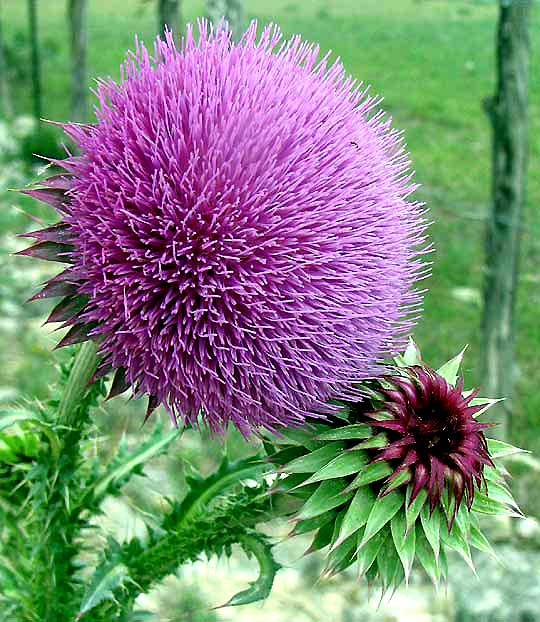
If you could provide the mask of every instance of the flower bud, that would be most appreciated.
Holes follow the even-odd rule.
[[[493,553],[490,545],[480,530],[480,518],[484,515],[522,516],[504,480],[506,471],[499,458],[520,450],[499,441],[486,439],[483,431],[492,426],[477,419],[497,400],[479,398],[476,391],[463,392],[463,379],[457,376],[463,352],[436,371],[422,363],[418,350],[412,342],[404,356],[395,359],[395,365],[385,377],[364,384],[365,400],[345,405],[341,415],[324,424],[317,423],[305,429],[281,430],[270,460],[280,467],[276,489],[302,501],[292,517],[295,522],[293,534],[315,532],[310,551],[327,548],[325,575],[333,575],[356,563],[359,573],[380,584],[384,590],[397,588],[403,580],[407,580],[415,560],[435,583],[447,577],[446,550],[456,550],[474,570],[470,547]]]

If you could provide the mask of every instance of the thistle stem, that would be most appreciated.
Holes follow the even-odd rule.
[[[92,339],[83,344],[76,356],[74,364],[60,402],[58,410],[58,420],[68,426],[74,425],[74,417],[78,406],[86,391],[99,362],[98,350],[98,346]]]

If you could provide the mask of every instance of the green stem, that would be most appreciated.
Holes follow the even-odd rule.
[[[32,573],[29,588],[29,603],[33,612],[33,619],[45,622],[73,619],[71,612],[74,604],[77,600],[77,587],[73,581],[74,561],[80,550],[78,540],[82,529],[88,521],[80,516],[85,509],[81,502],[87,485],[80,468],[82,461],[81,442],[88,430],[90,401],[87,397],[92,379],[99,362],[97,351],[98,347],[92,340],[83,344],[77,353],[61,395],[56,416],[59,429],[55,431],[63,447],[57,456],[42,451],[39,457],[41,469],[36,469],[32,488],[36,515],[31,520],[32,531],[30,535],[32,556]],[[59,593],[63,598],[56,598]]]
[[[83,344],[76,356],[75,361],[61,399],[58,411],[58,421],[70,427],[74,424],[74,418],[77,408],[80,403],[97,368],[99,361],[98,350],[98,346],[92,339]]]

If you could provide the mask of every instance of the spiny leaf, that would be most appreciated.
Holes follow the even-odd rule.
[[[334,546],[338,546],[350,536],[355,533],[366,524],[369,515],[376,498],[375,493],[368,487],[363,487],[357,490],[347,510],[344,515],[339,534]]]
[[[485,466],[483,472],[484,476],[488,481],[497,483],[505,481],[505,476],[507,476],[508,472],[505,467],[500,464],[495,467]]]
[[[399,355],[393,359],[397,367],[407,367],[417,365],[422,365],[422,360],[420,350],[417,345],[412,338],[409,337],[408,345],[403,355]]]
[[[470,536],[470,541],[471,545],[481,551],[486,553],[494,559],[500,563],[500,561],[494,550],[487,539],[477,526],[471,523]]]
[[[393,490],[407,483],[411,480],[411,474],[408,469],[404,469],[397,474],[394,478],[388,481],[384,486],[381,491],[382,494],[387,494]]]
[[[352,448],[352,450],[368,449],[377,448],[381,448],[387,445],[388,441],[384,434],[378,434],[359,443]]]
[[[479,492],[475,492],[472,510],[479,513],[497,516],[509,516],[521,518],[521,514],[514,510],[506,504],[491,498],[490,498]]]
[[[265,461],[273,464],[279,466],[284,466],[290,464],[294,460],[302,456],[306,456],[306,448],[302,446],[292,445],[294,446],[287,446],[283,449],[274,453],[269,454]]]
[[[309,474],[299,473],[301,474],[293,474],[278,478],[275,482],[272,492],[287,492],[292,490],[297,487],[308,479]]]
[[[92,577],[83,597],[76,619],[78,620],[85,614],[105,600],[114,600],[114,590],[127,583],[129,579],[127,568],[115,559],[99,565]]]
[[[365,529],[363,539],[363,545],[384,527],[393,517],[403,505],[404,501],[403,494],[399,491],[394,491],[386,495],[377,499],[373,505],[368,518]]]
[[[373,463],[368,465],[364,468],[347,488],[347,491],[351,491],[384,478],[393,473],[392,469],[388,463],[381,461],[382,462]]]
[[[321,424],[314,424],[301,428],[280,428],[277,435],[272,435],[272,441],[278,444],[283,444],[283,438],[289,444],[303,446],[312,451],[324,446],[324,443],[318,440],[318,434],[324,433],[328,428],[328,426]]]
[[[444,378],[451,385],[455,386],[458,375],[459,370],[467,345],[459,354],[446,363],[435,372]]]
[[[339,536],[347,510],[343,509],[338,515],[335,521],[330,545],[330,549],[325,560],[325,567],[323,571],[324,576],[329,577],[344,570],[354,562],[354,555],[357,544],[357,537],[350,537],[338,544],[338,540]]]
[[[83,310],[89,300],[88,296],[82,295],[74,295],[72,296],[68,296],[62,299],[54,308],[49,315],[45,323],[67,322],[69,320],[73,318]]]
[[[491,454],[491,457],[495,459],[504,457],[519,453],[525,452],[525,450],[521,449],[499,440],[488,438],[487,441],[489,453]]]
[[[440,576],[443,581],[446,581],[448,577],[448,564],[446,551],[444,547],[442,547],[440,553],[439,560]]]
[[[124,451],[113,462],[102,477],[98,481],[94,489],[94,498],[99,499],[105,495],[110,487],[122,482],[139,467],[145,464],[150,459],[160,454],[174,441],[182,434],[183,429],[174,429],[162,435],[161,426],[157,425],[153,433],[143,442],[139,444],[131,451]]]
[[[320,434],[316,438],[322,441],[339,440],[347,440],[370,437],[372,434],[372,430],[371,426],[364,424],[356,424],[330,430]]]
[[[305,551],[304,555],[308,555],[314,552],[326,547],[331,543],[335,527],[334,523],[328,522],[320,527],[315,535],[313,540],[309,548]]]
[[[406,495],[405,510],[406,514],[407,532],[414,526],[422,508],[424,505],[427,498],[427,493],[423,488],[411,504],[410,500],[412,491],[412,487],[408,486]]]
[[[437,586],[441,576],[441,570],[436,560],[432,549],[428,542],[421,526],[417,524],[416,529],[416,556],[420,563],[435,586]]]
[[[29,188],[18,191],[22,194],[25,194],[50,205],[59,210],[64,211],[63,206],[67,199],[65,191],[58,188],[47,188],[37,187],[35,188]],[[70,228],[66,223],[59,223],[44,230],[45,231],[58,229],[62,230]],[[26,235],[33,237],[42,232],[41,231],[33,232]]]
[[[55,347],[55,349],[59,349],[68,346],[84,342],[91,338],[89,333],[98,325],[94,322],[86,324],[76,324],[71,327],[63,338],[58,343]]]
[[[306,484],[315,482],[347,476],[358,472],[367,462],[367,457],[364,452],[353,451],[343,452],[320,469],[313,476],[306,480]]]
[[[44,260],[65,263],[74,263],[70,255],[72,254],[74,247],[68,244],[64,244],[47,241],[39,242],[24,250],[14,253],[17,255],[26,256]]]
[[[29,302],[47,298],[63,296],[69,296],[77,293],[78,289],[76,284],[61,280],[56,281],[50,281],[45,284],[40,291],[33,295],[28,301]]]
[[[377,555],[377,566],[379,577],[382,583],[383,593],[392,585],[400,563],[400,559],[397,552],[391,537],[387,537],[382,545]]]
[[[408,584],[408,582],[415,555],[415,539],[416,530],[414,529],[407,531],[406,517],[404,510],[400,510],[394,517],[391,522],[391,532],[395,548],[403,566],[405,579]]]
[[[291,537],[303,534],[319,528],[333,520],[336,516],[336,512],[332,510],[325,513],[309,519],[297,521],[295,526],[293,530],[290,535]]]
[[[118,368],[115,373],[108,396],[107,395],[107,400],[111,399],[121,394],[127,390],[131,385],[126,378],[124,368]]]
[[[395,419],[395,414],[389,411],[383,410],[379,410],[368,413],[368,416],[372,419],[376,421],[391,421]]]
[[[332,442],[318,449],[293,460],[285,466],[286,473],[314,473],[327,464],[343,450],[344,446],[343,442]]]
[[[353,496],[352,492],[345,494],[341,494],[346,484],[346,480],[342,479],[334,479],[324,481],[320,484],[314,494],[307,500],[298,516],[299,519],[303,520],[314,517],[327,511],[335,508],[345,503]]]
[[[462,530],[458,521],[456,520],[453,525],[452,529],[450,533],[446,530],[442,529],[441,535],[443,542],[458,553],[464,560],[476,576],[476,570],[471,555],[469,542],[466,535]]]
[[[247,554],[253,554],[258,562],[260,571],[258,579],[255,582],[251,583],[249,588],[234,595],[223,607],[228,606],[236,606],[248,604],[260,601],[266,599],[270,594],[273,584],[275,576],[280,567],[273,558],[270,545],[264,540],[254,535],[249,534],[242,537],[240,543]]]
[[[179,529],[190,520],[199,513],[204,513],[210,501],[228,488],[246,479],[256,479],[269,470],[267,466],[259,461],[256,457],[232,462],[225,457],[217,471],[205,478],[191,479],[190,484],[190,491],[171,515],[170,519],[175,525],[175,529]]]
[[[487,410],[495,404],[504,401],[504,398],[493,399],[481,397],[476,397],[471,400],[470,403],[471,406],[483,406],[485,407],[478,411],[474,415],[475,418],[477,418],[484,414]],[[463,392],[463,396],[466,397],[473,391],[466,391],[468,392]]]
[[[292,516],[297,514],[302,507],[304,502],[314,491],[309,485],[310,492],[306,495],[290,494],[279,494],[271,500],[273,511],[280,516]]]
[[[434,552],[436,562],[438,563],[440,548],[440,541],[441,515],[438,508],[430,515],[428,504],[424,504],[420,513],[421,524],[427,539]]]
[[[493,499],[514,508],[519,514],[522,514],[520,509],[507,486],[503,483],[499,483],[492,481],[487,481],[488,496],[491,499]]]
[[[359,575],[364,575],[370,568],[375,560],[380,549],[387,537],[391,537],[389,528],[384,528],[376,534],[367,542],[363,543],[363,534],[359,534],[359,546],[357,550],[358,570]]]
[[[324,576],[329,577],[341,572],[350,566],[355,560],[355,552],[357,544],[357,539],[355,536],[351,536],[337,545],[333,545],[326,558],[325,563],[325,569],[322,571]]]
[[[408,344],[403,356],[406,365],[409,366],[418,365],[422,363],[422,359],[420,349],[414,340],[409,336]]]

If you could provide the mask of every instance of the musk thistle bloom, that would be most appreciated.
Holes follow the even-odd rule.
[[[496,400],[478,398],[476,391],[463,392],[463,379],[457,379],[463,352],[435,372],[422,363],[418,349],[412,341],[404,356],[396,357],[394,373],[370,383],[366,391],[369,397],[362,402],[347,404],[345,413],[326,424],[316,423],[310,428],[280,431],[280,436],[272,438],[269,460],[281,468],[276,488],[296,503],[293,534],[316,532],[309,552],[327,547],[326,574],[333,575],[356,563],[360,574],[382,585],[383,590],[395,589],[409,574],[416,559],[435,584],[447,575],[446,552],[448,547],[460,553],[472,568],[471,546],[492,554],[490,545],[480,530],[479,518],[483,515],[521,515],[504,479],[507,472],[498,459],[521,450],[499,441],[484,438],[483,430],[491,426],[476,421]]]
[[[38,242],[23,254],[70,264],[34,298],[63,296],[48,319],[70,328],[60,346],[98,337],[102,356],[101,375],[116,369],[112,390],[113,396],[133,385],[136,394],[150,395],[149,409],[164,403],[173,417],[196,423],[199,415],[217,433],[232,421],[245,435],[254,429],[302,424],[306,417],[333,412],[328,399],[353,396],[355,383],[378,373],[380,360],[398,349],[417,315],[422,295],[413,287],[428,271],[420,256],[425,252],[423,207],[409,198],[414,189],[401,135],[378,108],[378,101],[348,77],[340,63],[317,60],[318,49],[296,37],[284,42],[277,27],[266,27],[258,39],[255,22],[236,44],[224,24],[214,31],[202,20],[197,41],[190,27],[180,49],[176,49],[171,35],[155,42],[153,58],[140,43],[124,63],[121,82],[100,81],[94,125],[66,124],[63,129],[77,146],[77,154],[52,163],[64,170],[25,192],[54,206],[62,218],[57,225],[28,234]]]

